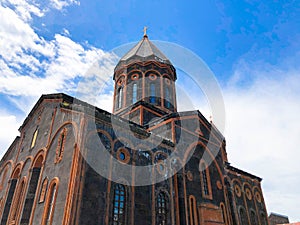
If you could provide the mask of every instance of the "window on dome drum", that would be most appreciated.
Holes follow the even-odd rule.
[[[132,89],[132,103],[134,104],[137,100],[137,85],[138,84],[134,83]]]
[[[167,223],[167,198],[165,193],[164,192],[160,192],[157,197],[157,209],[156,214],[157,212],[157,217],[158,225],[166,225]]]
[[[33,135],[30,148],[33,148],[35,145],[37,139],[38,133],[38,129],[37,127]]]
[[[114,188],[113,208],[113,225],[121,225],[125,224],[125,211],[126,201],[125,186],[121,184],[116,184]]]
[[[43,225],[48,225],[52,224],[52,221],[54,213],[55,204],[57,192],[58,187],[57,185],[57,181],[55,180],[56,181],[52,181],[49,188],[47,199],[45,204],[44,215],[43,221]]]
[[[156,87],[154,83],[151,83],[150,86],[150,95],[149,102],[151,103],[155,103],[156,93]]]
[[[245,211],[244,208],[241,207],[239,210],[240,221],[242,225],[248,225],[248,219]]]
[[[201,169],[200,173],[201,175],[202,187],[202,192],[204,197],[206,197],[210,198],[211,196],[211,187],[210,180],[209,169],[204,162],[201,162],[200,165]]]
[[[165,90],[165,97],[164,104],[166,108],[170,108],[170,92],[169,88],[166,87]]]
[[[118,90],[117,101],[117,105],[118,109],[121,108],[123,103],[122,104],[123,92],[123,87],[120,87]]]

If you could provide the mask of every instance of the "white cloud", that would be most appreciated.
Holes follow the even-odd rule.
[[[94,76],[96,82],[89,82],[88,90],[97,90],[96,95],[104,95],[101,101],[94,98],[91,103],[99,103],[106,109],[111,110],[108,99],[112,98],[107,93],[107,79],[111,77],[116,58],[114,54],[90,46],[77,43],[72,40],[68,31],[64,29],[64,34],[55,34],[52,40],[46,40],[37,34],[31,24],[31,15],[42,16],[50,8],[40,9],[38,4],[33,1],[12,1],[6,0],[0,3],[0,50],[1,54],[0,61],[0,94],[6,95],[8,100],[24,113],[19,117],[25,117],[29,112],[34,104],[41,95],[50,93],[61,92],[69,93],[76,97],[80,97],[82,90],[78,89],[78,79],[82,87],[85,81]],[[0,151],[5,151],[17,134],[17,130],[22,121],[11,115],[2,113],[0,116],[0,147]],[[68,0],[70,1],[50,1],[56,9],[61,9],[71,4],[79,4],[78,1]],[[98,89],[100,84],[103,89]],[[92,96],[95,92],[91,93]]]
[[[3,155],[15,138],[15,137],[19,135],[18,129],[20,125],[20,121],[18,120],[17,120],[16,116],[12,115],[9,114],[4,112],[0,112],[0,125],[1,123],[0,130],[0,159]]]
[[[104,76],[110,76],[116,58],[113,54],[105,52],[103,50],[88,46],[84,46],[75,42],[68,37],[60,34],[55,34],[54,39],[49,41],[45,40],[36,33],[29,22],[24,18],[19,16],[17,12],[7,7],[0,6],[0,42],[1,40],[0,51],[4,53],[0,59],[0,92],[14,97],[13,101],[20,109],[24,109],[21,102],[24,102],[24,97],[35,101],[37,96],[48,93],[59,92],[76,93],[77,84],[75,80],[83,78],[97,60],[105,63],[98,64],[98,74],[100,73]],[[63,4],[67,4],[75,3],[74,1],[67,1]],[[31,8],[26,5],[24,9]],[[23,97],[21,99],[14,96]]]
[[[297,207],[300,200],[300,193],[299,189],[300,181],[300,164],[298,164],[300,140],[300,122],[299,118],[300,112],[300,104],[299,100],[300,94],[300,70],[296,68],[282,69],[282,66],[275,67],[270,65],[262,64],[256,66],[250,65],[243,64],[236,68],[234,79],[229,82],[229,86],[224,89],[224,98],[225,100],[227,123],[225,136],[227,141],[227,149],[229,160],[234,165],[238,167],[263,178],[262,183],[268,212],[275,212],[288,215],[291,221],[300,220]],[[242,89],[238,84],[245,74],[250,77],[255,77],[253,83],[245,86]],[[243,74],[243,76],[236,76],[236,74]]]
[[[32,19],[31,15],[33,15],[41,17],[44,15],[44,11],[46,10],[41,10],[38,5],[35,1],[25,0],[3,0],[0,5],[12,7],[13,8],[15,13],[23,20],[27,21]]]
[[[80,2],[75,0],[50,0],[52,6],[57,9],[60,10],[68,6],[73,4],[78,5],[80,5]]]

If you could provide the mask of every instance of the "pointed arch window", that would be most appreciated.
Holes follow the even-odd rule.
[[[116,184],[114,189],[113,208],[113,216],[112,221],[113,219],[113,225],[121,225],[125,224],[125,215],[126,199],[125,186],[121,184]]]
[[[121,108],[123,103],[122,104],[123,94],[123,86],[121,86],[121,88],[120,86],[118,90],[117,101],[117,105],[118,109]]]
[[[168,200],[166,194],[164,192],[160,192],[157,197],[157,217],[158,225],[166,225],[167,223],[167,204]]]
[[[202,187],[202,191],[203,197],[212,199],[212,195],[210,179],[209,169],[205,162],[201,161],[203,162],[200,162],[200,174]]]
[[[54,212],[56,199],[57,195],[58,187],[58,181],[59,180],[55,179],[53,180],[52,180],[49,186],[49,189],[45,205],[44,212],[43,225],[51,225],[52,223]]]
[[[132,90],[132,102],[133,104],[137,102],[137,84],[135,83],[133,83]]]
[[[150,86],[150,95],[149,102],[151,103],[155,103],[156,91],[156,87],[154,83],[151,83]]]

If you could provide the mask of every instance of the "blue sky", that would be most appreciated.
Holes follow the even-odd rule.
[[[142,37],[144,25],[148,27],[148,35],[150,39],[172,42],[185,47],[201,57],[214,73],[221,87],[223,93],[226,111],[226,128],[225,133],[229,158],[233,165],[263,177],[263,186],[268,210],[288,215],[292,221],[299,221],[300,181],[298,160],[300,127],[298,116],[300,112],[300,67],[299,63],[300,49],[300,1],[274,1],[202,1],[196,0],[188,1],[168,1],[162,0],[143,1],[65,0],[61,1],[55,0],[42,1],[36,0],[2,0],[0,4],[0,106],[0,152],[5,152],[11,142],[18,133],[18,128],[41,94],[59,92],[74,93],[80,80],[87,72],[96,59],[101,60],[99,84],[105,80],[105,91],[96,102],[100,108],[111,109],[111,80],[107,80],[107,75],[111,75],[116,59],[110,51],[115,48],[126,43],[139,41]],[[197,100],[198,93],[192,88],[195,99],[194,105],[206,111],[202,101]],[[183,75],[177,80],[184,87],[187,82]]]

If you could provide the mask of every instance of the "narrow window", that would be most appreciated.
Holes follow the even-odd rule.
[[[50,184],[49,190],[47,198],[47,201],[45,205],[45,214],[44,212],[45,218],[43,220],[43,225],[51,225],[52,223],[53,216],[54,214],[55,202],[57,194],[57,190],[58,186],[57,185],[57,181],[55,181]]]
[[[166,87],[165,90],[165,97],[164,104],[166,108],[170,108],[170,92],[169,88]]]
[[[64,148],[65,143],[67,134],[67,128],[64,128],[60,134],[60,135],[58,139],[58,143],[56,151],[56,154],[55,163],[57,163],[61,161],[63,156]]]
[[[156,87],[154,83],[151,83],[150,86],[150,97],[149,102],[151,103],[155,103],[156,93]]]
[[[2,172],[2,177],[0,187],[0,189],[1,191],[4,185],[4,182],[6,182],[6,177],[8,170],[8,169],[6,166],[3,173]]]
[[[210,180],[209,169],[204,162],[201,162],[200,164],[201,172],[200,170],[202,185],[202,192],[204,197],[212,198],[211,197],[211,189]]]
[[[257,225],[257,221],[255,212],[252,210],[250,212],[250,217],[251,225]]]
[[[225,205],[222,203],[221,202],[221,207],[223,219],[223,222],[227,225],[228,224],[227,219],[227,215]]]
[[[22,216],[20,224],[28,224],[31,216],[32,212],[33,205],[36,194],[36,192],[39,180],[41,169],[43,162],[43,157],[41,154],[37,159],[32,169],[30,181],[28,187],[28,189],[24,205],[23,210]]]
[[[263,225],[267,225],[268,223],[265,215],[262,211],[260,214],[261,225],[262,224]]]
[[[39,202],[39,203],[43,203],[45,200],[47,187],[48,185],[48,178],[46,178],[48,177],[44,178],[44,180],[42,184],[42,188],[40,193]]]
[[[132,103],[134,104],[137,100],[137,85],[138,84],[134,83],[132,89]]]
[[[164,192],[160,192],[157,197],[157,217],[158,225],[166,225],[167,223],[167,198],[165,193]]]
[[[203,181],[204,193],[205,195],[209,195],[208,184],[206,170],[205,168],[202,172]]]
[[[113,208],[113,225],[121,225],[125,224],[125,207],[126,201],[125,190],[125,186],[121,184],[116,184],[114,189]]]
[[[123,93],[123,87],[121,87],[118,89],[118,93],[117,100],[118,98],[117,102],[118,104],[117,103],[118,109],[122,107],[122,103]]]
[[[10,187],[8,193],[8,194],[4,208],[3,214],[2,216],[1,225],[5,225],[8,219],[8,217],[12,202],[16,187],[17,181],[17,179],[12,179],[10,183]]]
[[[32,138],[31,147],[29,148],[33,148],[35,146],[38,134],[38,129],[37,127],[34,133]]]
[[[190,215],[190,225],[198,225],[198,221],[197,212],[196,200],[194,196],[190,196],[189,199]]]
[[[245,210],[242,208],[241,207],[239,211],[240,221],[242,225],[248,225],[248,220]]]
[[[10,224],[18,224],[18,218],[20,214],[20,210],[21,202],[24,191],[25,184],[25,180],[22,180],[21,184],[20,184],[17,192],[15,197],[14,198],[14,203],[12,209],[11,215]]]

